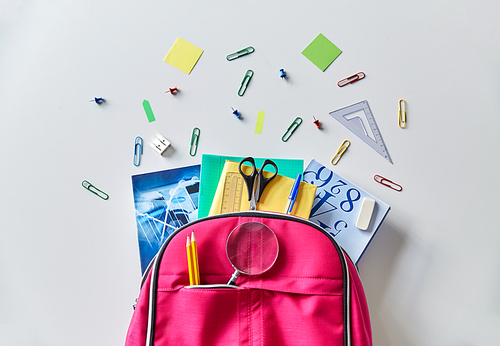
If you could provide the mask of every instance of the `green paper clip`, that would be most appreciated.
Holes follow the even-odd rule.
[[[192,156],[195,156],[197,151],[199,136],[201,132],[199,128],[195,127],[193,130],[192,135],[190,147],[190,152],[188,153]],[[194,149],[194,153],[193,151]]]
[[[292,122],[292,123],[289,127],[285,133],[282,137],[282,141],[285,142],[291,137],[294,132],[302,122],[302,118],[298,117]]]
[[[89,182],[86,180],[85,179],[82,183],[82,186],[89,191],[93,193],[99,197],[105,200],[107,200],[109,197],[106,193],[100,190],[94,186]]]
[[[253,76],[254,72],[251,70],[247,70],[247,71],[243,79],[240,87],[238,91],[238,95],[241,96],[243,96],[250,81]]]
[[[248,47],[234,53],[227,55],[226,58],[229,61],[231,61],[243,56],[253,53],[256,50],[251,46]]]

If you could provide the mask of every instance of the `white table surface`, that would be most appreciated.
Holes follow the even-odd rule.
[[[375,345],[494,345],[500,338],[500,265],[498,213],[499,123],[500,2],[492,1],[242,1],[27,1],[4,0],[0,2],[0,113],[1,117],[0,176],[0,345],[123,345],[139,287],[140,275],[131,175],[200,163],[202,153],[226,155],[304,159],[306,165],[313,158],[326,165],[344,139],[350,139],[351,147],[333,170],[390,205],[391,211],[358,265],[370,308]],[[394,163],[389,163],[328,115],[330,111],[367,99]],[[162,61],[178,36],[205,50],[190,76]],[[321,32],[344,52],[323,73],[300,53]],[[158,133],[170,139],[173,149],[162,158],[147,145]],[[132,165],[134,137],[144,137],[144,153],[140,167]],[[101,200],[80,186],[85,178],[110,195],[109,201]],[[280,140],[285,130],[297,115],[305,121],[286,144]],[[397,101],[402,98],[407,101],[407,129],[397,126]],[[248,57],[227,63],[225,55],[250,45],[257,50]],[[336,81],[360,71],[366,72],[366,79],[341,89]],[[396,192],[373,181],[376,173],[403,185],[403,192]],[[243,74],[250,67],[255,73],[244,97],[236,96]],[[201,128],[198,152],[194,158],[188,155],[192,128]],[[149,99],[157,120],[148,124],[141,102]],[[266,113],[262,135],[254,134],[256,116],[261,109]],[[95,96],[105,97],[107,103],[99,105],[89,102]],[[163,92],[174,85],[182,91],[174,96]],[[242,121],[231,115],[231,106],[243,113]],[[288,73],[288,83],[279,78],[280,67]],[[312,122],[313,115],[324,125],[320,132]]]

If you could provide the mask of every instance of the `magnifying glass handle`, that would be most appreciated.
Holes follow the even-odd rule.
[[[227,283],[227,285],[235,285],[236,283],[236,281],[239,276],[240,272],[239,270],[235,270],[235,271],[230,279]]]

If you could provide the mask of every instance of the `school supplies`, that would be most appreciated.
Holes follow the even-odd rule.
[[[168,88],[170,89],[165,92],[165,93],[169,93],[173,95],[174,95],[179,91],[177,87],[173,87],[175,88]]]
[[[195,277],[195,271],[193,261],[193,254],[191,240],[190,235],[187,236],[186,247],[187,259],[189,278],[189,285],[194,285],[196,284]]]
[[[237,173],[229,172],[226,175],[224,184],[222,201],[221,203],[220,214],[238,211],[240,210],[240,207],[242,198],[244,181],[242,175]]]
[[[247,70],[241,83],[238,93],[239,96],[243,96],[254,73],[252,70]]]
[[[82,186],[89,191],[93,193],[99,197],[105,200],[107,200],[109,197],[106,193],[96,187],[86,180],[85,179],[82,183]]]
[[[100,104],[106,101],[101,97],[96,97],[92,100],[89,101],[91,102],[95,102],[96,104]]]
[[[190,238],[192,257],[192,265],[193,273],[194,285],[200,285],[200,278],[199,265],[198,256],[197,243],[195,238],[194,231],[192,231],[191,234],[191,240]]]
[[[366,249],[390,209],[390,206],[361,189],[316,161],[312,159],[304,172],[303,179],[307,182],[318,186],[314,202],[310,214],[310,220],[315,223],[326,229],[347,252],[356,264]],[[370,222],[366,230],[361,230],[356,227],[356,221],[361,209],[362,202],[365,197],[375,200],[375,205]]]
[[[320,33],[301,53],[307,58],[322,71],[324,72],[329,65],[343,52],[322,34]]]
[[[161,135],[158,134],[156,139],[151,143],[150,144],[151,147],[161,155],[169,148],[171,144],[166,138]]]
[[[375,205],[375,201],[372,199],[368,197],[364,197],[363,200],[358,216],[356,223],[356,227],[362,230],[367,230],[370,223],[370,222]]]
[[[245,165],[240,166],[239,162],[226,161],[220,177],[210,210],[209,215],[213,215],[220,214],[225,203],[230,203],[233,198],[235,207],[232,211],[242,211],[250,209],[250,201],[248,190],[244,188],[238,193],[239,199],[227,193],[227,184],[228,178],[236,174],[240,175],[239,168],[247,175],[252,174],[252,167]],[[288,197],[296,178],[286,177],[278,173],[272,180],[268,182],[267,186],[260,196],[260,200],[257,206],[257,210],[283,213],[288,202]],[[295,205],[292,214],[299,217],[308,219],[316,192],[316,186],[304,182],[300,182],[300,188],[297,195]],[[264,178],[270,178],[275,172],[263,171]],[[263,164],[263,159],[255,159],[256,165]],[[278,160],[272,159],[279,166]],[[204,169],[204,164],[202,160],[202,169]],[[244,184],[239,185],[244,187]]]
[[[263,124],[264,124],[265,114],[262,110],[258,112],[256,124],[254,133],[257,134],[262,134]]]
[[[143,273],[165,240],[179,227],[198,218],[198,207],[200,180],[200,164],[196,165],[164,170],[150,173],[134,175],[131,177],[132,183],[138,240],[141,269]]]
[[[234,53],[232,53],[226,56],[227,61],[231,61],[246,55],[253,53],[255,50],[252,46],[248,46],[250,47],[245,48]]]
[[[291,214],[297,195],[299,188],[300,183],[302,176],[303,175],[299,174],[296,179],[292,188],[289,196],[287,205],[285,209],[285,214]]]
[[[320,128],[321,130],[321,126],[320,121],[313,116],[313,122],[319,130]]]
[[[234,115],[238,118],[240,118],[241,115],[238,113],[238,111],[231,107],[232,111],[233,111],[232,114]]]
[[[375,181],[381,184],[399,192],[402,191],[402,186],[390,180],[379,175],[375,175],[374,178]]]
[[[350,145],[351,144],[349,140],[344,140],[344,141],[339,148],[336,153],[331,160],[331,164],[333,165],[336,165],[339,161],[343,155]]]
[[[368,102],[364,100],[346,107],[328,113],[354,134],[378,153],[392,164],[392,161],[390,157],[374,118],[370,108]]]
[[[239,162],[238,169],[247,187],[248,196],[248,200],[250,204],[249,210],[257,210],[257,204],[260,200],[265,188],[270,181],[275,178],[278,172],[278,167],[272,160],[266,159],[258,171],[256,167],[254,157],[247,157]],[[274,172],[271,176],[267,177],[264,176],[264,168],[268,165],[274,167]],[[242,165],[247,162],[250,163],[252,170],[250,174],[246,174],[242,168]]]
[[[284,69],[280,69],[279,72],[280,70],[280,77],[282,80],[286,80],[286,71],[285,73]]]
[[[203,50],[184,40],[178,37],[177,39],[165,57],[163,61],[190,75],[192,70],[198,61],[202,54]]]
[[[289,139],[302,122],[302,118],[298,117],[296,118],[295,118],[291,125],[290,125],[285,133],[282,137],[281,140],[284,142],[288,141]]]
[[[406,102],[404,99],[400,99],[398,102],[398,124],[400,128],[405,128],[406,126]]]
[[[142,104],[145,112],[147,116],[147,118],[149,122],[150,123],[156,120],[153,112],[151,108],[150,104],[148,100],[143,100],[143,102]]]
[[[239,225],[232,230],[227,239],[226,246],[226,253],[229,261],[235,270],[233,274],[226,285],[235,285],[237,279],[241,273],[248,275],[259,275],[269,270],[273,266],[277,259],[279,251],[279,246],[277,238],[275,234],[269,227],[262,223],[258,222],[246,222]]]
[[[365,76],[364,72],[360,72],[356,74],[341,80],[336,84],[340,87],[353,83],[362,79],[366,77]]]
[[[217,189],[219,184],[226,160],[235,161],[240,161],[245,157],[224,156],[218,155],[202,154],[201,167],[200,192],[198,216],[201,218],[208,216]],[[295,179],[298,173],[302,173],[304,168],[302,159],[281,159],[271,158],[279,167],[280,175]],[[261,165],[265,159],[259,158],[255,158],[256,165]],[[242,179],[236,167],[235,173],[241,180],[241,187],[244,188]]]
[[[139,136],[137,136],[135,140],[134,151],[134,158],[133,162],[135,166],[139,166],[140,164],[141,156],[143,153],[143,141],[141,137]]]
[[[193,130],[190,145],[190,150],[189,152],[190,156],[195,156],[197,151],[198,144],[199,138],[201,132],[199,128],[195,127]]]
[[[369,311],[362,284],[355,266],[342,248],[323,228],[309,221],[289,215],[248,211],[239,213],[225,214],[196,220],[182,227],[165,242],[147,273],[143,276],[140,292],[126,337],[125,346],[198,345],[269,345],[278,346],[301,345],[342,345],[365,346],[372,345]],[[239,275],[235,286],[224,284],[235,270],[228,259],[231,254],[249,254],[244,244],[255,244],[245,231],[234,252],[227,244],[233,244],[229,234],[239,226],[250,223],[261,224],[272,230],[276,237],[271,243],[272,247],[256,242],[257,253],[250,253],[251,259],[255,255],[259,259],[250,262],[265,270],[268,259],[277,252],[277,258],[267,271],[259,275]],[[198,243],[201,285],[187,287],[189,274],[186,264],[186,239],[194,229]],[[236,267],[247,265],[241,255],[234,259]],[[266,237],[263,229],[256,229],[257,238]]]

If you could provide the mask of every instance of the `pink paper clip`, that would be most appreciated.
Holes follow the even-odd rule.
[[[398,184],[391,181],[379,175],[375,175],[374,178],[375,181],[390,188],[399,192],[402,191],[402,187]]]
[[[363,72],[358,72],[358,73],[342,80],[341,80],[336,84],[340,87],[353,83],[362,79],[365,78],[365,73]]]

